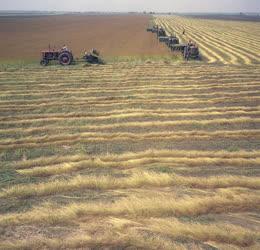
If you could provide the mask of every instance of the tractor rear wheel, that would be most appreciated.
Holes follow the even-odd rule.
[[[70,65],[72,63],[73,59],[73,57],[71,53],[67,52],[63,52],[59,55],[58,59],[59,63],[64,66]]]

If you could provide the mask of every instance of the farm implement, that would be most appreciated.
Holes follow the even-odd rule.
[[[85,52],[85,53],[82,59],[83,59],[83,61],[93,64],[104,64],[104,61],[100,58],[100,54],[96,49],[92,49],[91,52]]]
[[[102,64],[104,63],[102,59],[100,57],[100,53],[95,49],[93,49],[89,52],[85,52],[83,57],[80,59],[74,59],[74,57],[72,51],[70,50],[65,46],[64,47],[58,50],[49,48],[48,50],[42,51],[42,57],[40,63],[42,66],[46,66],[52,61],[56,61],[61,65],[66,66],[70,65],[74,63],[86,62],[92,64]]]
[[[193,42],[192,41],[188,41],[190,42],[186,44],[180,44],[179,38],[175,35],[168,36],[164,28],[157,26],[159,25],[155,25],[151,28],[147,28],[147,32],[157,33],[156,34],[159,41],[165,43],[171,50],[172,52],[177,51],[181,52],[185,60],[193,59],[196,60],[200,59],[200,55],[198,46]]]
[[[147,32],[157,33],[158,31],[158,27],[159,29],[158,25],[154,25],[153,27],[149,28],[147,28]]]

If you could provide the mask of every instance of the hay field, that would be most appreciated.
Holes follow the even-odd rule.
[[[230,60],[225,63],[185,62],[161,59],[155,61],[151,60],[121,61],[98,66],[75,65],[68,68],[59,66],[42,67],[34,65],[22,66],[1,66],[0,79],[0,249],[192,249],[260,249],[260,223],[259,219],[260,203],[260,150],[259,146],[260,134],[259,80],[260,70],[259,64],[234,65]]]
[[[214,20],[182,17],[178,16],[155,16],[155,22],[165,28],[170,33],[175,33],[180,37],[183,42],[191,40],[195,41],[199,46],[203,56],[203,59],[211,63],[238,64],[260,64],[260,27],[259,22],[254,22],[218,20]],[[183,30],[185,30],[185,34],[183,36]]]

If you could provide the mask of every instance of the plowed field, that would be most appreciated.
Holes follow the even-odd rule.
[[[167,55],[168,52],[165,46],[159,44],[155,37],[152,34],[145,32],[147,26],[149,22],[149,16],[141,15],[109,15],[105,16],[71,15],[65,15],[61,16],[27,17],[0,17],[0,59],[3,60],[39,59],[41,50],[48,48],[49,44],[54,45],[59,48],[65,44],[73,50],[74,54],[78,57],[83,54],[84,50],[89,50],[92,48],[96,48],[101,51],[104,56],[126,56],[149,55]]]

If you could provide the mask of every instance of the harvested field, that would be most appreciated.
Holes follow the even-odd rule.
[[[215,65],[202,63],[158,62],[117,63],[91,67],[73,66],[69,69],[55,66],[45,68],[33,67],[3,70],[0,75],[0,137],[1,177],[0,206],[0,249],[77,249],[86,247],[115,249],[131,247],[153,249],[207,249],[214,247],[225,249],[259,249],[259,192],[260,188],[259,113],[259,66],[249,66]]]
[[[254,14],[233,14],[191,14],[187,15],[184,15],[192,18],[209,19],[218,20],[235,21],[243,21],[256,22],[260,22],[260,15]]]
[[[260,126],[260,97],[259,64],[248,55],[248,60],[236,62],[228,60],[219,50],[210,53],[212,47],[201,40],[202,46],[209,55],[220,55],[208,60],[214,63],[188,61],[184,62],[163,58],[114,62],[103,65],[73,65],[68,68],[56,65],[41,67],[37,65],[1,65],[0,72],[0,249],[157,249],[189,249],[193,250],[224,249],[260,249],[260,223],[259,219],[260,205]],[[177,25],[165,17],[157,17],[156,21],[167,27],[168,31]],[[73,21],[92,17],[79,16],[71,17],[60,16],[51,18],[77,18]],[[144,16],[134,20],[132,16],[119,16],[128,20],[139,22]],[[108,16],[100,17],[100,26]],[[180,25],[192,19],[180,19]],[[146,37],[145,25],[140,30]],[[238,32],[237,36],[244,36]]]
[[[191,40],[195,41],[199,46],[202,53],[203,59],[211,63],[236,64],[260,64],[260,43],[259,39],[260,35],[260,23],[258,22],[233,21],[192,18],[177,16],[156,16],[155,22],[165,28],[168,33],[175,33],[180,37],[183,42]],[[185,34],[183,36],[183,30],[185,30]]]
[[[41,51],[48,48],[49,44],[58,48],[65,44],[73,50],[74,54],[78,57],[83,55],[85,49],[88,51],[93,48],[97,48],[106,56],[126,56],[149,55],[169,55],[168,51],[163,45],[159,44],[155,37],[151,34],[144,32],[149,22],[150,17],[143,15],[109,15],[105,16],[71,15],[62,15],[60,16],[26,17],[0,17],[0,35],[5,38],[0,40],[0,56],[1,60],[15,60],[20,59],[35,60],[39,60]]]

